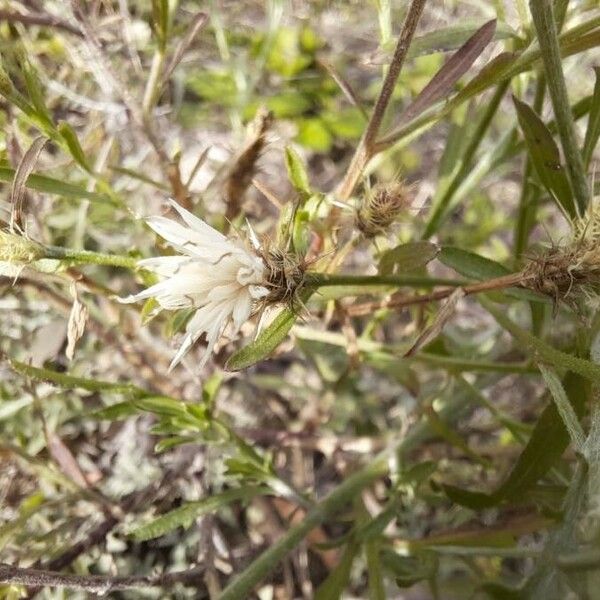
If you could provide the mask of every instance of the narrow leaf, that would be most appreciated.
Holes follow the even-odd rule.
[[[600,136],[600,67],[594,67],[595,78],[596,77],[594,90],[588,119],[588,123],[582,153],[582,157],[585,169],[588,168],[592,157]]]
[[[444,490],[450,499],[459,504],[478,510],[496,505],[505,500],[517,500],[554,466],[569,444],[569,434],[554,402],[550,403],[543,411],[536,424],[529,440],[503,484],[494,492],[486,493],[461,489],[454,486],[444,485]],[[584,413],[588,387],[579,375],[569,373],[564,379],[564,390],[569,403],[577,417]]]
[[[65,142],[72,157],[82,168],[89,172],[92,171],[88,163],[83,150],[79,142],[77,135],[71,125],[65,121],[61,121],[58,126],[58,131]]]
[[[496,19],[485,24],[460,48],[450,58],[402,114],[400,122],[405,123],[417,117],[426,109],[446,96],[451,90],[455,84],[469,69],[493,38],[496,26]]]
[[[576,210],[570,185],[566,174],[561,164],[559,149],[547,127],[536,113],[526,104],[513,97],[513,101],[517,112],[519,123],[524,135],[531,159],[539,179],[562,210],[570,217],[576,216]]]
[[[47,193],[62,196],[67,198],[86,199],[97,202],[112,203],[112,199],[103,194],[89,191],[82,187],[46,176],[36,174],[32,174],[27,177],[24,183],[26,187],[43,193]],[[0,166],[0,182],[7,182],[12,181],[15,176],[15,170],[8,167]]]
[[[289,179],[296,191],[302,195],[304,199],[309,198],[312,194],[308,177],[303,161],[297,153],[292,147],[287,146],[285,150],[285,161]]]
[[[290,307],[285,307],[269,326],[263,331],[259,335],[256,339],[233,354],[227,361],[224,368],[229,371],[238,371],[247,368],[268,357],[287,336],[298,316],[297,312]],[[302,299],[303,303],[307,300],[310,294],[306,293]]]
[[[202,515],[213,512],[237,500],[248,500],[257,495],[263,494],[268,492],[267,488],[247,486],[230,490],[210,496],[198,501],[187,503],[182,506],[159,517],[148,523],[132,529],[128,534],[138,541],[144,541],[161,536],[181,526],[185,528],[189,527],[196,518]]]
[[[439,254],[438,258],[443,264],[451,268],[461,275],[478,280],[484,280],[499,277],[510,274],[510,270],[501,264],[495,261],[471,252],[452,246],[443,246]]]
[[[339,600],[346,589],[348,584],[353,563],[360,547],[356,542],[350,542],[346,547],[339,563],[329,574],[316,591],[314,596],[315,600]]]
[[[575,449],[580,453],[584,453],[585,435],[572,405],[568,399],[560,380],[554,371],[540,363],[538,367],[554,400],[557,409],[561,417],[568,432]]]

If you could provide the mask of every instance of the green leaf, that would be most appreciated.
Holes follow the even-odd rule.
[[[381,554],[382,563],[384,567],[395,579],[398,586],[402,588],[409,587],[423,580],[431,578],[434,574],[436,569],[436,560],[433,553],[424,553],[412,556],[404,556],[390,550],[383,550]]]
[[[550,403],[544,410],[537,421],[530,438],[510,473],[502,485],[495,491],[489,494],[481,492],[465,490],[449,485],[443,485],[443,489],[450,499],[458,504],[477,510],[494,506],[505,500],[517,500],[553,467],[568,446],[570,438],[564,423],[558,412],[555,403]],[[569,403],[577,417],[582,416],[585,406],[588,387],[582,377],[570,372],[564,379],[564,387]]]
[[[91,201],[106,203],[113,203],[110,197],[99,193],[91,192],[82,187],[62,181],[45,176],[35,174],[31,174],[28,178],[25,185],[29,188],[40,192],[58,195],[68,198],[87,199]],[[11,168],[0,166],[0,181],[5,182],[11,182],[14,178],[15,170]]]
[[[350,542],[346,547],[338,565],[332,570],[324,581],[317,589],[314,596],[315,600],[339,600],[346,589],[349,581],[352,565],[361,546],[355,542]]]
[[[179,417],[184,419],[188,417],[188,412],[186,408],[186,403],[166,396],[151,396],[134,400],[133,402],[139,409],[159,415],[169,417]]]
[[[569,180],[562,166],[558,147],[547,127],[534,110],[513,96],[513,101],[517,111],[517,115],[534,168],[541,182],[568,217],[576,217],[576,209]]]
[[[501,264],[497,262],[468,251],[456,247],[448,246],[444,246],[439,253],[438,258],[443,264],[451,268],[461,275],[478,280],[484,280],[499,277],[510,274],[510,270]]]
[[[22,72],[24,77],[28,94],[34,109],[40,121],[49,128],[53,128],[52,117],[45,103],[45,95],[37,72],[27,59],[21,65]]]
[[[237,500],[248,500],[257,495],[268,493],[267,488],[254,486],[244,486],[210,496],[198,501],[187,503],[182,506],[159,517],[150,522],[132,529],[127,533],[138,541],[144,541],[161,536],[181,526],[185,528],[189,527],[196,518],[202,515],[213,512]]]
[[[538,367],[554,400],[557,409],[569,434],[574,447],[581,455],[584,451],[585,435],[572,405],[568,399],[560,380],[554,371],[540,363]]]
[[[75,132],[69,123],[61,121],[58,126],[58,131],[65,142],[72,157],[82,168],[91,173],[91,169]]]
[[[290,307],[286,306],[268,327],[264,331],[260,333],[257,339],[251,342],[233,354],[226,362],[225,367],[226,371],[238,371],[247,368],[268,357],[287,336],[298,316],[297,312]],[[306,292],[301,299],[304,303],[309,297],[311,292]]]
[[[390,275],[399,272],[406,272],[418,270],[435,258],[439,251],[439,249],[437,245],[427,241],[419,241],[399,245],[383,253],[379,263],[379,274],[384,275]]]
[[[299,194],[304,198],[309,198],[312,194],[308,177],[303,161],[297,153],[292,147],[288,146],[285,149],[285,161],[289,179],[292,185]]]
[[[600,67],[594,67],[595,78],[596,77],[594,90],[588,119],[588,123],[582,153],[582,157],[585,168],[588,168],[592,157],[600,136]]]
[[[539,338],[533,335],[516,324],[503,312],[497,309],[495,305],[480,295],[478,299],[483,307],[494,316],[497,322],[513,336],[520,344],[521,348],[534,354],[537,359],[549,363],[562,370],[569,370],[580,375],[593,382],[600,383],[600,365],[571,354],[563,352],[554,348]]]
[[[119,402],[107,407],[95,411],[90,414],[91,418],[99,420],[103,420],[116,421],[124,419],[139,412],[138,408],[132,401],[125,401],[123,402]]]

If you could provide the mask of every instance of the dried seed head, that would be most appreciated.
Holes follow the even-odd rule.
[[[42,246],[22,236],[5,231],[0,231],[0,261],[12,263],[18,263],[25,264],[30,263],[45,256],[44,250]]]
[[[273,114],[264,108],[260,108],[249,129],[249,138],[245,147],[235,160],[225,183],[225,196],[227,205],[226,218],[231,221],[239,214],[244,195],[252,180],[256,174],[258,161],[267,144],[267,135],[273,123]]]
[[[266,275],[264,285],[270,292],[265,299],[266,303],[271,304],[283,302],[293,305],[298,298],[298,293],[305,281],[306,267],[305,261],[300,257],[292,253],[277,249],[265,251],[262,257],[266,268]]]
[[[564,301],[574,305],[582,299],[596,303],[600,298],[600,210],[592,205],[588,210],[586,215],[573,223],[573,237],[571,242],[562,246],[555,246],[544,252],[530,258],[528,265],[524,269],[524,285],[536,291],[552,297],[555,302]]]
[[[366,238],[371,238],[386,231],[397,219],[401,213],[410,207],[412,200],[409,189],[402,181],[378,185],[365,195],[356,214],[356,225]]]

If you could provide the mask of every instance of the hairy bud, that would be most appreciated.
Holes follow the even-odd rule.
[[[371,238],[386,231],[398,218],[402,212],[410,207],[412,200],[407,186],[401,180],[393,183],[379,184],[366,194],[356,214],[356,225],[366,238]]]

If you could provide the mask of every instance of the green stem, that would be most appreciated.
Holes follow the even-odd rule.
[[[520,327],[509,318],[490,301],[479,296],[479,302],[496,320],[506,330],[521,344],[523,348],[532,352],[536,359],[549,363],[561,369],[570,370],[596,383],[600,382],[600,365],[567,353],[557,350],[539,338]]]
[[[45,246],[45,258],[57,259],[67,261],[78,264],[90,264],[112,266],[133,269],[137,269],[137,259],[127,256],[107,254],[84,250],[77,250],[54,246]]]
[[[78,388],[93,392],[109,392],[139,396],[148,395],[149,393],[134,385],[129,383],[117,383],[72,376],[49,369],[36,367],[29,365],[13,359],[9,359],[10,366],[18,373],[33,380],[40,381],[49,382],[66,389],[74,389]]]
[[[377,285],[419,287],[433,287],[438,286],[459,287],[467,284],[468,282],[460,280],[440,278],[435,278],[423,276],[386,276],[374,275],[370,276],[352,275],[344,275],[321,273],[310,273],[307,277],[306,285],[314,288],[334,286],[372,286]]]
[[[590,194],[582,158],[575,132],[574,121],[569,102],[567,89],[562,68],[562,62],[557,29],[555,20],[552,0],[530,0],[530,9],[537,34],[545,70],[550,97],[552,102],[567,168],[580,215],[585,212],[589,199]]]
[[[277,566],[281,559],[291,551],[306,537],[309,532],[342,509],[356,497],[363,489],[388,472],[388,463],[384,456],[380,456],[365,467],[349,477],[318,505],[308,512],[304,520],[287,531],[282,538],[261,555],[223,590],[219,600],[238,600],[249,597],[253,588]]]
[[[320,525],[329,518],[339,514],[340,510],[349,503],[366,487],[389,472],[389,459],[398,454],[408,452],[431,434],[431,428],[427,421],[421,421],[400,441],[376,456],[372,461],[349,477],[308,513],[304,520],[287,531],[282,538],[255,560],[224,589],[218,600],[237,600],[250,597],[251,591],[262,580],[278,565],[280,561],[302,541],[311,530]],[[454,421],[459,418],[468,402],[466,395],[456,394],[440,412],[440,418]]]

